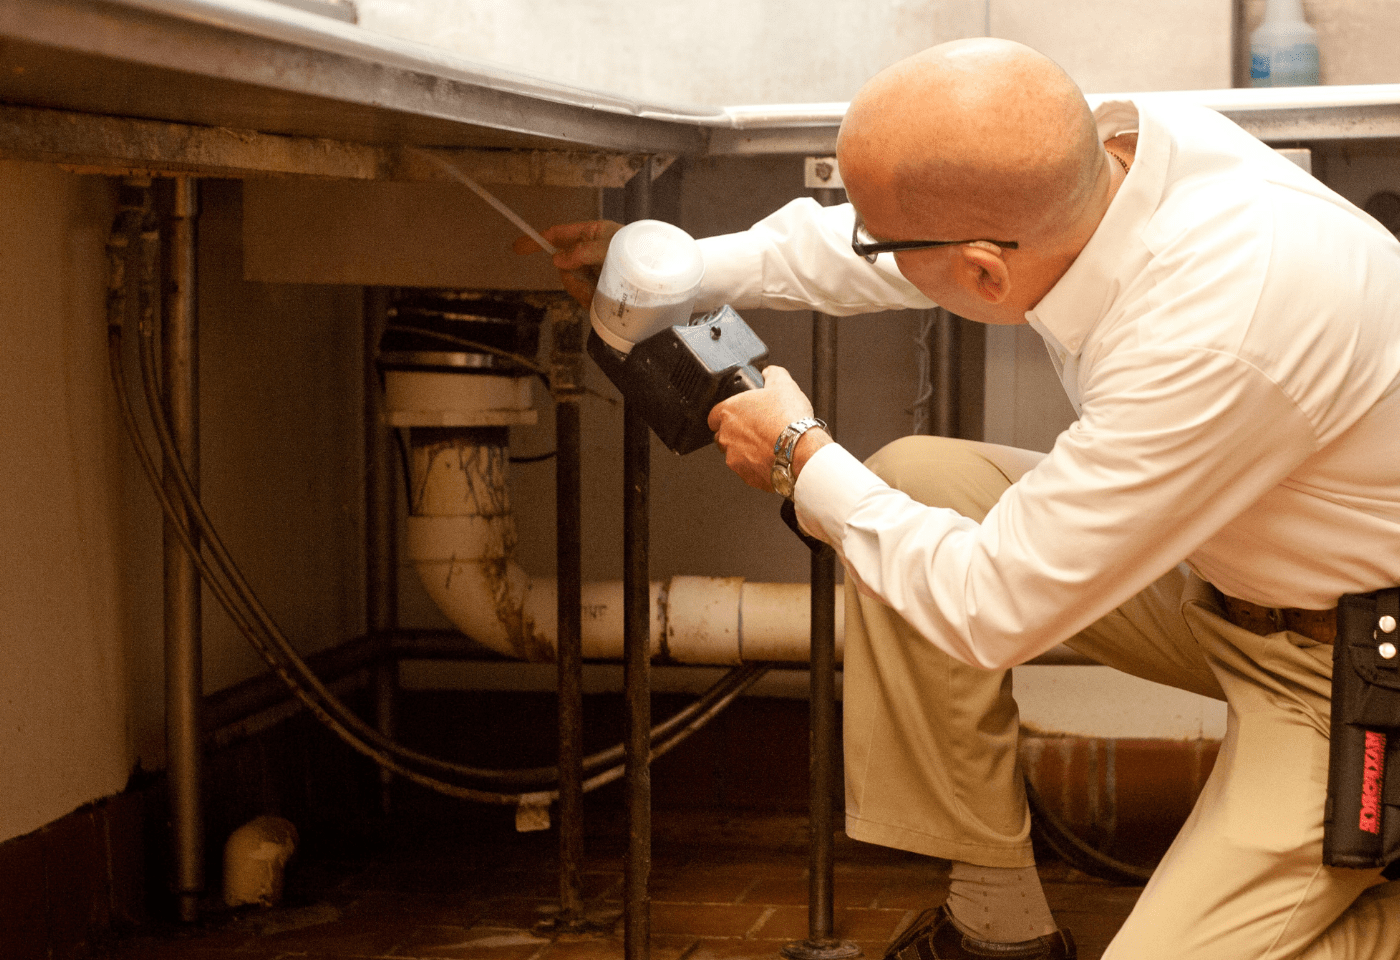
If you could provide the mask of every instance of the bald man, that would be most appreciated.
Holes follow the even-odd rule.
[[[938,305],[981,323],[1031,325],[1043,338],[1079,418],[1046,456],[970,442],[912,436],[859,463],[810,420],[812,406],[780,367],[765,371],[767,386],[717,405],[710,418],[729,465],[750,485],[791,494],[804,528],[834,546],[847,571],[844,702],[847,831],[852,837],[952,861],[950,897],[921,916],[889,948],[895,960],[1075,957],[1073,940],[1051,917],[1034,868],[1008,669],[1064,641],[1105,665],[1228,702],[1227,736],[1196,808],[1105,956],[1119,960],[1400,957],[1400,894],[1376,872],[1322,865],[1333,616],[1338,597],[1400,584],[1400,244],[1377,223],[1214,112],[1152,97],[1090,108],[1056,64],[1019,44],[981,39],[939,46],[886,69],[857,94],[841,127],[837,153],[851,204],[830,209],[797,200],[745,233],[702,240],[706,269],[704,306],[812,308],[839,315]],[[560,269],[600,262],[611,227],[557,227]]]

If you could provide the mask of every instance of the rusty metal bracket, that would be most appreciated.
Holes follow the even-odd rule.
[[[120,176],[195,175],[210,177],[299,176],[372,181],[448,182],[450,177],[435,165],[403,147],[370,144],[9,105],[0,105],[0,158],[56,163],[73,172]],[[580,150],[472,149],[434,151],[480,182],[531,186],[622,187],[651,161],[653,177],[657,175],[655,160],[644,155]]]
[[[587,312],[571,299],[563,298],[554,301],[546,310],[546,320],[550,325],[552,340],[550,376],[550,388],[555,402],[577,402],[584,392],[585,345],[589,327]]]

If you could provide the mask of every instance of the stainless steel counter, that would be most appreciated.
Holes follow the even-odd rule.
[[[655,109],[620,96],[578,90],[458,58],[426,46],[404,42],[313,13],[260,0],[0,0],[0,101],[61,110],[373,144],[411,144],[464,147],[591,148],[623,152],[693,153],[704,149],[706,124],[722,122],[722,111]]]
[[[357,144],[383,150],[404,145],[705,155],[830,152],[845,105],[840,103],[719,108],[651,104],[615,94],[573,88],[365,30],[355,25],[265,0],[0,0],[0,101],[17,106]],[[1400,85],[1180,92],[1171,94],[1215,107],[1267,141],[1280,143],[1400,138]]]

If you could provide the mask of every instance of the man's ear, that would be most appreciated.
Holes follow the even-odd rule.
[[[1011,279],[999,247],[984,241],[978,241],[958,246],[956,273],[959,284],[971,293],[986,302],[995,305],[1002,303],[1008,296],[1011,290]]]

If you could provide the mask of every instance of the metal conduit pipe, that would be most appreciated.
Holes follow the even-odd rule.
[[[555,361],[550,385],[555,401],[556,433],[556,540],[558,651],[557,657],[559,822],[560,908],[554,923],[560,929],[578,928],[583,922],[582,869],[583,854],[583,718],[581,622],[581,430],[580,407],[585,325],[581,311],[568,307],[551,311]]]
[[[811,843],[809,873],[809,928],[807,941],[783,948],[787,957],[850,957],[860,953],[854,945],[833,940],[834,912],[833,788],[835,783],[834,754],[836,732],[834,674],[836,612],[836,564],[834,550],[824,544],[811,552],[811,624],[809,804]],[[836,386],[837,330],[835,318],[819,313],[813,315],[812,379],[814,413],[826,422],[833,438],[836,434]]]
[[[823,543],[812,550],[810,561],[811,602],[809,801],[810,846],[809,851],[808,938],[783,945],[781,953],[790,960],[843,960],[861,954],[855,943],[834,938],[834,794],[837,787],[835,753],[837,730],[835,712],[836,553]],[[837,318],[820,313],[812,313],[812,403],[815,416],[825,421],[831,437],[837,437]],[[816,189],[816,199],[826,207],[842,201],[841,189],[824,187]]]
[[[961,416],[956,381],[958,367],[961,361],[962,346],[955,319],[949,312],[940,307],[920,312],[920,329],[915,343],[918,359],[918,391],[913,404],[914,421],[913,430],[914,434],[954,437],[959,435]]]
[[[186,923],[198,921],[199,900],[204,891],[204,824],[200,796],[202,779],[200,713],[203,691],[200,579],[193,563],[185,554],[173,521],[166,520],[163,528],[166,742],[172,839],[179,918]],[[187,475],[197,484],[199,475],[198,336],[196,293],[196,250],[197,182],[191,177],[175,178],[170,196],[168,241],[164,267],[164,321],[161,326],[163,402],[173,431],[176,449]],[[168,460],[163,464],[163,481],[168,492],[176,496],[175,465]],[[147,260],[142,267],[142,284],[155,284],[154,265]],[[156,247],[159,239],[150,239],[142,246]],[[155,297],[146,298],[153,307]]]
[[[628,832],[628,851],[624,874],[624,960],[648,960],[650,949],[651,790],[649,761],[652,748],[650,733],[650,658],[652,653],[650,624],[660,605],[653,602],[649,578],[649,517],[650,429],[632,403],[624,405],[624,631],[624,692],[626,704],[626,816]]]
[[[650,753],[650,623],[652,610],[649,565],[649,534],[650,431],[631,402],[624,405],[623,537],[624,541],[624,681],[626,708],[626,815],[628,831],[627,857],[624,873],[624,960],[646,960],[650,955],[651,791],[649,757]],[[632,178],[624,192],[625,218],[629,223],[651,217],[651,175],[654,160],[648,156],[639,175]]]
[[[960,421],[957,388],[957,369],[961,353],[956,321],[946,309],[938,308],[933,313],[930,335],[930,345],[935,386],[931,402],[930,431],[935,435],[949,437],[958,436]]]
[[[366,287],[362,296],[364,472],[366,581],[365,609],[367,634],[381,636],[398,625],[397,536],[390,434],[385,424],[380,377],[376,361],[379,340],[387,323],[388,290],[381,287]],[[389,656],[376,658],[372,680],[377,728],[384,737],[391,739],[395,736],[398,677],[398,662]],[[388,813],[391,805],[392,772],[379,767],[381,811]]]

